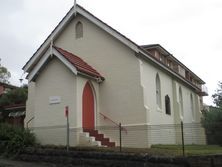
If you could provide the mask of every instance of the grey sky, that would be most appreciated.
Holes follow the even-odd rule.
[[[148,44],[159,43],[206,82],[210,95],[213,93],[217,86],[218,81],[222,81],[222,76],[221,74],[222,68],[221,64],[222,60],[222,0],[164,0],[140,0],[136,1],[122,0],[76,0],[79,4],[99,18],[138,44]],[[72,7],[74,0],[0,0],[0,17],[1,21],[0,32],[0,45],[2,64],[8,68],[12,74],[11,83],[19,85],[19,79],[22,74],[21,68],[28,60],[49,34],[68,11]],[[210,96],[203,100],[209,104],[213,104]]]

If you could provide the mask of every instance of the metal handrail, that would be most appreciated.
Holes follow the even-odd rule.
[[[105,121],[106,119],[110,121],[110,122],[118,127],[120,127],[120,124],[117,123],[102,113],[100,112],[99,114],[102,116]],[[123,127],[120,128],[124,131],[125,131],[126,135],[127,133],[127,129]]]
[[[32,118],[28,120],[26,124],[26,128],[28,128],[28,124],[34,119],[34,115]]]

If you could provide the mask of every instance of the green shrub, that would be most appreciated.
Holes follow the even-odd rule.
[[[8,124],[0,124],[0,153],[13,154],[19,153],[21,151],[26,147],[35,145],[36,141],[36,139],[33,133],[32,134],[29,130],[18,127],[13,126]]]
[[[209,111],[207,111],[203,112],[203,116],[201,122],[203,126],[205,129],[207,139],[207,143],[213,145],[211,144],[218,145],[222,146],[222,109],[220,108],[212,107],[211,106]]]

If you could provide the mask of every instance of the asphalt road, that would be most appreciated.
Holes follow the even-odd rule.
[[[30,162],[18,161],[7,159],[0,157],[0,167],[73,167],[73,165],[69,166],[70,165],[54,164],[46,163]],[[74,166],[77,167],[83,167],[81,166]],[[89,167],[88,165],[87,167]]]
[[[58,166],[54,164],[38,163],[33,163],[29,162],[17,161],[6,159],[0,158],[0,167],[56,167]]]

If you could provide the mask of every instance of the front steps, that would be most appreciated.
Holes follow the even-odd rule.
[[[115,147],[115,142],[111,142],[109,138],[105,138],[104,135],[105,134],[100,134],[99,135],[98,130],[90,129],[84,129],[83,132],[88,133],[91,138],[92,136],[95,140],[95,142],[97,142],[101,145],[107,147]]]
[[[100,147],[101,146],[101,142],[100,141],[96,141],[95,138],[96,137],[92,137],[88,134],[90,133],[81,132],[80,134],[79,132],[79,145],[82,146],[96,146]]]

